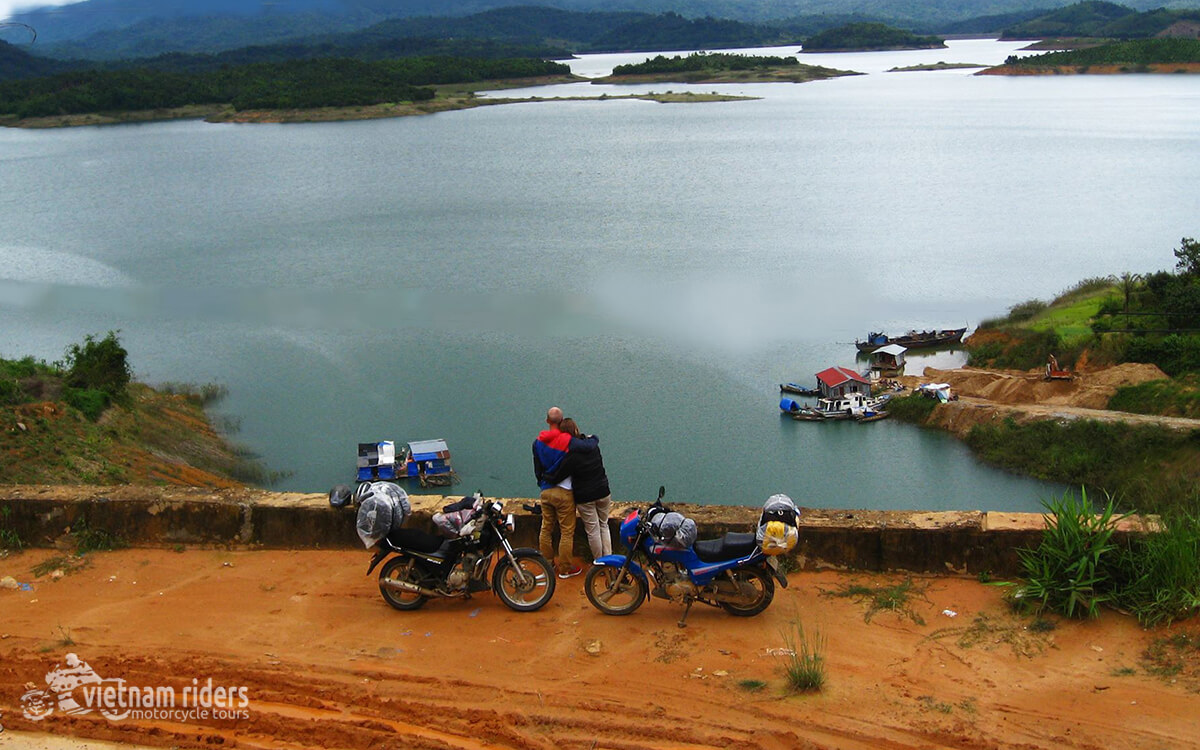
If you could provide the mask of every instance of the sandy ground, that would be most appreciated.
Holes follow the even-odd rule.
[[[605,617],[587,604],[580,577],[561,582],[553,601],[538,613],[514,613],[488,593],[467,601],[434,601],[418,612],[395,612],[380,599],[364,552],[169,550],[140,549],[90,555],[90,565],[57,581],[32,577],[31,568],[56,552],[40,549],[0,560],[0,575],[32,583],[32,590],[0,590],[0,739],[0,747],[65,748],[46,735],[88,738],[74,747],[103,747],[91,739],[158,747],[326,748],[1200,748],[1200,685],[1188,669],[1172,678],[1151,674],[1142,654],[1164,637],[1200,633],[1200,622],[1147,633],[1128,617],[1109,612],[1092,622],[1060,622],[1049,632],[1035,633],[1005,605],[1002,589],[967,578],[918,577],[906,611],[870,611],[865,602],[843,595],[851,584],[889,586],[905,580],[901,575],[796,572],[765,613],[745,620],[706,607],[693,610],[686,630],[675,627],[681,609],[654,598],[630,617]],[[206,685],[244,688],[246,715],[231,719],[110,721],[95,713],[72,717],[59,709],[36,723],[23,717],[22,695],[45,686],[44,674],[66,661],[66,653],[78,654],[100,676],[140,687]],[[787,693],[783,678],[785,634],[796,621],[824,639],[827,685],[819,694]]]

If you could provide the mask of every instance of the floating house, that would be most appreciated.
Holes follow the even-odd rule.
[[[829,399],[840,399],[851,393],[861,393],[869,396],[871,391],[871,385],[869,380],[859,373],[847,368],[836,366],[822,371],[816,374],[821,397]]]
[[[897,344],[888,344],[871,351],[870,370],[877,372],[882,376],[890,376],[899,374],[903,370],[905,363],[905,355],[907,348]]]
[[[381,441],[369,443],[358,443],[357,472],[356,479],[360,482],[367,482],[379,480],[393,480],[397,479],[396,468],[396,449],[393,441]]]
[[[393,440],[358,444],[357,481],[364,482],[383,480],[393,481],[409,478],[418,478],[421,486],[453,484],[457,477],[451,465],[450,454],[446,441],[442,439],[409,442],[398,454]]]

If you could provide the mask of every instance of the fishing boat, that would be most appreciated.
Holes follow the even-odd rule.
[[[912,330],[901,336],[891,337],[881,332],[870,332],[865,341],[855,341],[856,348],[861,352],[872,352],[881,347],[891,344],[896,344],[910,349],[915,348],[928,348],[951,345],[960,343],[966,330],[965,328],[918,331]]]
[[[820,391],[815,388],[808,388],[795,383],[784,383],[779,386],[780,392],[809,397],[815,397],[820,395]]]
[[[888,418],[889,412],[881,410],[879,411],[868,411],[863,413],[863,415],[855,418],[860,423],[877,421]]]
[[[873,416],[881,411],[881,407],[890,399],[890,395],[872,397],[862,393],[853,392],[838,398],[822,398],[817,400],[816,405],[800,405],[786,398],[780,408],[794,419],[802,421],[825,421],[859,419],[869,414]],[[784,402],[790,402],[789,408],[784,408]]]

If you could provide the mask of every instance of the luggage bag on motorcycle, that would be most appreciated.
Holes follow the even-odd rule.
[[[682,551],[688,549],[695,543],[697,536],[697,526],[694,520],[688,518],[677,512],[665,512],[654,515],[650,520],[651,532],[657,540],[670,549]]]
[[[756,531],[756,537],[765,555],[780,555],[791,551],[798,542],[798,527],[799,512],[791,498],[783,494],[772,495],[765,503]]]
[[[482,498],[477,496],[464,497],[459,501],[444,506],[441,512],[432,515],[432,521],[442,536],[452,539],[460,537],[464,528],[473,515],[479,510],[483,502]]]
[[[391,482],[375,482],[361,484],[356,491],[359,504],[356,525],[358,535],[368,549],[375,546],[392,531],[400,528],[411,513],[411,508],[406,491]]]

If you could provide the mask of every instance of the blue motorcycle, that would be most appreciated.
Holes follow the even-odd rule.
[[[630,552],[629,556],[612,554],[595,560],[585,579],[585,593],[592,605],[607,615],[627,615],[640,608],[647,594],[686,605],[677,626],[684,627],[692,604],[698,602],[721,608],[732,615],[747,617],[756,615],[766,609],[773,599],[775,579],[786,589],[788,578],[779,570],[777,557],[764,555],[754,533],[726,533],[722,538],[696,541],[685,549],[674,549],[656,536],[654,518],[671,511],[661,504],[665,489],[660,487],[658,499],[645,513],[634,510],[620,525],[619,536]],[[639,553],[646,563],[645,568],[632,558]]]

